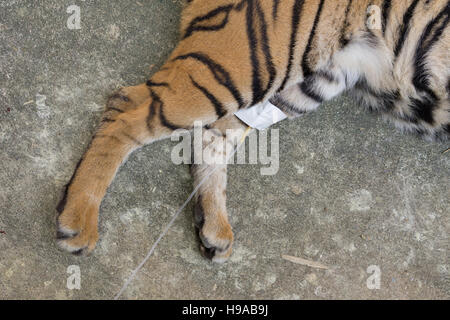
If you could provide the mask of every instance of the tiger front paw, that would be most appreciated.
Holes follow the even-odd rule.
[[[98,240],[98,206],[95,204],[90,204],[86,202],[82,202],[79,206],[66,206],[66,207],[57,218],[57,244],[63,249],[75,255],[86,255],[93,251]]]

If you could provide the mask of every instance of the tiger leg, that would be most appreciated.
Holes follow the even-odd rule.
[[[194,180],[194,186],[196,186],[204,180],[195,197],[194,218],[197,231],[201,242],[200,249],[204,256],[213,261],[220,263],[224,262],[228,259],[232,251],[233,235],[232,229],[227,217],[226,198],[227,175],[226,150],[231,150],[236,147],[230,136],[226,134],[228,130],[232,129],[235,137],[243,135],[246,126],[234,116],[231,116],[220,120],[213,124],[209,129],[204,132],[202,150],[212,159],[220,159],[220,161],[209,161],[209,163],[195,164],[191,165],[191,170]]]
[[[392,75],[392,57],[388,48],[384,42],[372,33],[364,31],[354,35],[345,46],[326,59],[314,66],[310,66],[298,83],[292,84],[274,96],[271,101],[291,117],[295,117],[318,108],[323,102],[328,101],[347,90],[351,91],[363,83],[368,83],[373,89],[373,94],[386,96],[383,92],[389,91],[389,88],[395,87]],[[386,99],[391,99],[389,95]]]
[[[310,111],[313,111],[319,107],[322,103],[331,99],[342,93],[347,88],[344,77],[341,72],[333,72],[329,70],[322,70],[307,76],[302,82],[290,86],[274,96],[270,101],[281,109],[290,117],[296,117]]]
[[[131,100],[114,97],[111,99],[120,99],[124,102],[122,106],[118,105],[116,100],[115,107],[108,107],[103,118],[102,124],[92,140],[90,146],[80,162],[71,180],[67,186],[65,196],[58,206],[59,215],[57,219],[57,238],[59,246],[72,253],[82,255],[93,250],[98,239],[98,233],[97,228],[99,207],[109,185],[119,167],[130,153],[145,144],[151,142],[152,138],[148,131],[146,122],[150,100],[138,107],[125,111],[125,107],[130,107]]]
[[[112,96],[105,113],[102,123],[89,148],[83,157],[66,189],[66,193],[58,208],[59,216],[57,220],[57,235],[58,243],[63,249],[76,254],[88,253],[94,249],[98,238],[98,213],[101,202],[118,169],[130,153],[139,148],[154,141],[170,137],[170,133],[179,128],[192,128],[195,121],[200,120],[205,125],[211,124],[220,118],[217,111],[211,105],[207,95],[192,95],[192,88],[185,83],[190,83],[189,73],[175,67],[167,72],[173,77],[170,88],[166,82],[148,82],[144,85],[122,89],[118,94]],[[159,80],[160,74],[153,77]]]

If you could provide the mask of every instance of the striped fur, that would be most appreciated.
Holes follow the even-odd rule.
[[[450,134],[450,38],[449,23],[450,3],[446,0],[245,0],[190,0],[183,12],[181,22],[181,41],[165,64],[146,84],[122,89],[109,100],[101,125],[68,185],[63,199],[58,208],[58,244],[74,254],[84,254],[93,250],[98,239],[97,227],[99,206],[117,170],[131,152],[142,146],[167,137],[178,128],[192,129],[194,121],[202,121],[206,128],[221,139],[227,142],[226,128],[245,128],[233,115],[237,110],[268,100],[277,105],[292,118],[317,108],[321,103],[345,92],[352,94],[369,110],[380,112],[402,129],[419,133],[430,139],[448,139]],[[224,261],[231,255],[233,236],[226,214],[226,166],[222,166],[198,192],[195,217],[204,254],[215,261]],[[370,6],[379,6],[381,29],[370,29],[367,23],[367,11]],[[199,182],[210,167],[206,165],[191,167],[195,183]]]

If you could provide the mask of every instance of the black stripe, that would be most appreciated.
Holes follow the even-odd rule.
[[[74,172],[71,177],[71,178],[64,188],[64,192],[63,196],[61,200],[58,204],[56,209],[60,216],[62,214],[67,203],[68,191],[75,178],[77,172],[80,167],[82,160],[83,162],[83,156],[78,162],[75,167]],[[89,146],[88,149],[90,146],[89,144]]]
[[[241,2],[235,5],[235,10],[240,12],[244,7],[248,0],[242,0]]]
[[[199,195],[196,202],[194,206],[194,222],[195,226],[199,229],[201,229],[203,228],[205,219],[205,215],[204,210],[202,204],[202,197],[203,196]]]
[[[432,97],[427,95],[428,96],[422,97],[419,99],[410,97],[410,103],[407,105],[410,107],[415,118],[415,123],[419,119],[424,121],[432,125],[434,124],[434,120],[433,113],[434,110],[437,106],[438,101],[436,97]]]
[[[280,87],[279,92],[283,90],[290,77],[293,63],[294,59],[294,51],[295,53],[297,35],[299,26],[301,13],[303,8],[304,0],[296,0],[293,7],[292,24],[291,35],[290,39],[289,52],[288,63],[286,73],[282,83]]]
[[[162,125],[174,131],[178,129],[183,128],[181,127],[176,125],[167,120],[167,119],[164,114],[164,112],[162,106],[161,107],[159,111],[160,121]]]
[[[261,81],[259,71],[259,61],[257,57],[257,40],[254,29],[253,25],[254,15],[254,1],[250,0],[247,4],[246,21],[247,34],[249,42],[250,57],[252,66],[252,86],[253,98],[252,105],[255,104],[256,96],[261,94],[262,89],[261,88]]]
[[[310,79],[306,79],[305,81],[300,84],[299,83],[299,87],[304,94],[316,102],[321,103],[325,100],[324,99],[319,93],[315,92],[314,87],[314,81]]]
[[[275,68],[273,64],[268,42],[267,27],[264,15],[258,1],[250,0],[248,3],[246,19],[247,17],[247,32],[249,41],[250,57],[252,65],[252,87],[253,97],[252,106],[263,100],[266,94],[270,89],[275,78]],[[258,58],[258,49],[261,49],[264,55],[265,61],[265,66],[269,75],[269,82],[264,86],[262,82],[262,77],[261,75],[263,62]],[[258,39],[255,28],[255,23],[258,22],[260,27],[259,29],[260,39]]]
[[[211,103],[214,107],[217,115],[220,119],[221,118],[226,115],[226,111],[224,107],[215,96],[204,87],[199,84],[191,77],[190,76],[191,81],[195,87],[205,95],[205,96]]]
[[[240,92],[239,92],[231,78],[230,74],[219,64],[214,61],[206,55],[202,53],[195,52],[176,57],[174,60],[179,60],[194,59],[202,63],[209,68],[215,78],[220,84],[228,89],[235,99],[237,103],[239,108],[245,107],[245,103]]]
[[[418,43],[418,48],[415,55],[415,73],[413,77],[413,84],[418,89],[425,92],[429,90],[429,81],[426,63],[427,55],[442,35],[449,22],[450,14],[450,3],[449,1],[442,11],[432,20],[428,24],[422,34]],[[439,27],[437,23],[441,23]]]
[[[401,51],[409,33],[410,28],[409,27],[412,18],[416,7],[419,2],[419,0],[414,0],[410,6],[408,8],[403,17],[403,22],[399,32],[398,40],[394,51],[395,57],[398,57]]]
[[[131,100],[126,96],[116,93],[117,94],[114,94],[109,98],[110,100],[115,99],[119,99],[123,101],[128,102]]]
[[[115,111],[120,113],[124,113],[124,111],[118,108],[112,107],[107,107],[107,109],[105,110],[110,111]]]
[[[428,24],[422,34],[418,43],[418,48],[415,55],[415,63],[414,61],[415,70],[412,82],[418,92],[423,93],[420,99],[412,98],[410,106],[417,117],[432,125],[434,123],[433,114],[434,109],[437,107],[439,99],[435,92],[430,88],[429,71],[427,65],[427,55],[433,47],[440,39],[445,29],[448,25],[450,17],[450,2],[448,2],[441,12],[432,20]]]
[[[339,40],[341,48],[345,47],[348,43],[348,39],[346,39],[346,32],[349,25],[348,17],[350,12],[351,6],[353,1],[352,0],[348,0],[347,6],[345,12],[345,16],[344,23],[341,30],[340,34],[340,38]]]
[[[152,120],[153,120],[156,113],[156,108],[161,106],[161,100],[160,100],[158,95],[152,90],[150,88],[150,93],[152,100],[152,101],[149,106],[149,113],[147,117],[147,126],[148,130],[152,133],[154,128],[152,126]]]
[[[74,251],[73,251],[70,253],[76,256],[81,256],[85,253],[83,252],[88,248],[87,247]]]
[[[315,17],[314,22],[305,51],[303,55],[302,62],[302,67],[304,78],[305,78],[313,74],[313,72],[309,64],[308,63],[308,56],[311,50],[312,46],[312,42],[315,36],[317,27],[320,20],[321,15],[323,7],[325,0],[321,0]]]
[[[229,16],[230,11],[233,9],[233,5],[228,5],[226,6],[221,6],[211,11],[205,15],[196,18],[192,21],[187,29],[183,39],[186,39],[194,33],[200,31],[215,31],[220,30],[224,28],[228,22]],[[220,23],[216,25],[206,26],[202,26],[201,23],[213,18],[223,13],[225,13],[224,19]]]
[[[377,106],[367,106],[372,111],[382,111],[386,112],[390,111],[394,109],[395,105],[400,99],[401,95],[399,90],[382,91],[372,88],[369,84],[366,77],[361,77],[355,85],[355,89],[362,91],[366,97],[369,95],[377,100]]]
[[[279,109],[292,116],[299,116],[306,113],[306,112],[297,108],[292,104],[284,100],[281,95],[278,94],[273,97],[270,100],[271,103],[279,108]]]
[[[276,69],[273,62],[272,55],[271,55],[269,42],[267,30],[267,25],[264,13],[259,3],[260,2],[256,2],[257,6],[256,9],[260,20],[261,30],[260,29],[261,35],[262,49],[263,51],[267,69],[269,76],[269,80],[265,90],[264,95],[266,95],[268,91],[272,88],[274,81],[276,77]],[[262,96],[261,100],[264,98]]]
[[[105,118],[100,121],[103,123],[111,123],[116,121],[116,120],[108,118]]]
[[[164,82],[154,82],[150,80],[149,79],[146,83],[147,86],[150,87],[165,87],[169,88],[170,87],[168,83]]]
[[[65,240],[74,238],[80,234],[78,233],[72,234],[68,234],[58,230],[60,229],[59,222],[57,222],[58,227],[56,228],[58,229],[56,237],[57,240]]]
[[[162,125],[174,131],[181,128],[181,127],[178,126],[172,123],[166,119],[163,108],[164,104],[163,102],[157,94],[153,92],[150,93],[152,93],[153,101],[149,117],[150,117],[151,115],[152,119],[156,111],[156,108],[159,107],[159,117],[161,124]],[[148,122],[150,130],[152,129],[150,126],[150,122]]]
[[[162,125],[174,131],[181,128],[181,127],[178,126],[172,123],[167,120],[164,114],[163,108],[164,104],[163,102],[157,94],[152,90],[150,90],[150,93],[152,98],[152,102],[150,106],[150,109],[149,114],[147,118],[147,124],[148,128],[152,133],[153,129],[151,123],[156,113],[156,109],[159,108],[159,118]]]
[[[385,34],[389,17],[392,6],[392,0],[384,0],[382,12],[382,32],[384,36]]]
[[[272,12],[273,20],[276,21],[278,16],[278,11],[281,0],[273,0],[273,8]]]

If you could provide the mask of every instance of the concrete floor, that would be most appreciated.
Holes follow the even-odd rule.
[[[234,166],[230,168],[228,207],[236,237],[235,250],[230,261],[222,266],[211,263],[200,256],[193,225],[192,205],[181,215],[144,268],[122,297],[128,299],[359,299],[450,298],[449,253],[450,153],[443,153],[450,145],[424,142],[413,136],[401,134],[375,116],[366,113],[346,98],[340,98],[307,117],[277,125],[280,130],[280,170],[276,176],[259,175],[260,166]],[[119,172],[102,205],[100,224],[101,239],[95,253],[87,258],[74,257],[59,250],[55,244],[55,207],[98,122],[107,96],[120,86],[141,83],[163,62],[176,42],[181,0],[85,0],[22,0],[3,0],[0,6],[0,299],[110,299],[115,295],[131,272],[143,258],[153,242],[192,189],[188,168],[168,162],[173,143],[159,142],[134,154]],[[321,262],[331,268],[323,271],[282,260],[281,253]],[[81,6],[81,30],[68,30],[66,8],[73,4]],[[69,265],[79,265],[81,272],[81,290],[69,290],[66,286]],[[367,267],[377,265],[381,272],[380,290],[369,290],[366,284]]]

